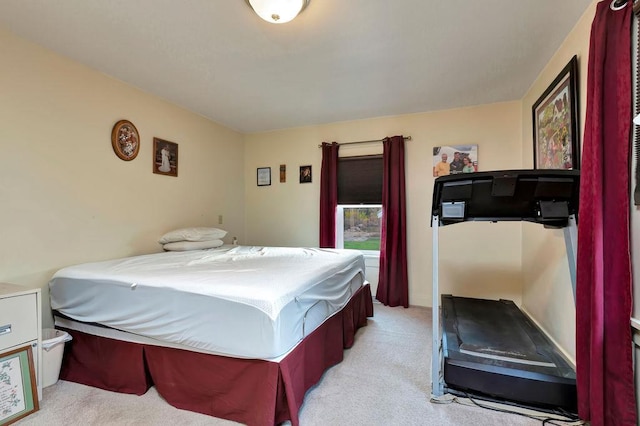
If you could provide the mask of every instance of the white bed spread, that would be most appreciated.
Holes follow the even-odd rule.
[[[163,342],[184,346],[207,352],[250,358],[273,359],[285,353],[326,319],[344,306],[351,296],[364,282],[364,260],[360,251],[308,248],[237,246],[225,246],[215,249],[180,252],[167,252],[71,266],[58,271],[49,283],[51,308],[70,318],[87,323],[96,323]]]

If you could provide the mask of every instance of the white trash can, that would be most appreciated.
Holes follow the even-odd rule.
[[[72,340],[71,335],[65,331],[53,329],[43,329],[42,336],[42,386],[42,388],[53,385],[58,381],[64,350],[65,342]]]

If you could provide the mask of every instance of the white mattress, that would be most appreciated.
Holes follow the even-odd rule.
[[[288,351],[325,320],[344,306],[353,294],[364,282],[364,258],[358,250],[238,246],[224,246],[215,249],[180,252],[167,252],[72,266],[59,270],[50,281],[49,288],[52,309],[76,321],[87,323],[95,323],[144,337],[171,346],[186,347],[205,352],[241,357],[267,359],[277,358]]]

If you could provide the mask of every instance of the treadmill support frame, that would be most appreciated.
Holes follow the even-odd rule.
[[[440,219],[439,215],[433,215],[432,218],[432,330],[432,363],[431,370],[432,398],[442,397],[445,392],[444,373],[443,369],[444,361],[444,357],[442,341],[442,331],[440,309],[439,278],[439,235]],[[574,306],[576,299],[576,274],[577,252],[577,223],[574,215],[570,215],[568,225],[563,230],[568,261],[573,294],[574,298]]]

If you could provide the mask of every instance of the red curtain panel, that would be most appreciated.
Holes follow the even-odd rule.
[[[583,148],[578,225],[576,332],[576,349],[579,416],[583,419],[591,421],[591,426],[636,425],[635,395],[633,382],[632,341],[630,322],[632,299],[629,210],[630,196],[629,176],[632,86],[631,73],[631,36],[632,2],[628,2],[624,9],[616,11],[612,10],[610,0],[599,2],[591,30],[587,91],[587,106]]]
[[[335,233],[336,221],[337,197],[337,173],[339,145],[335,142],[331,143],[323,142],[322,148],[321,185],[320,192],[320,221],[319,244],[319,248],[335,248],[336,244],[336,237]]]
[[[383,214],[381,236],[379,279],[376,294],[376,299],[385,305],[409,307],[406,236],[406,207],[405,184],[405,152],[403,135],[383,139],[383,175],[382,206]]]

